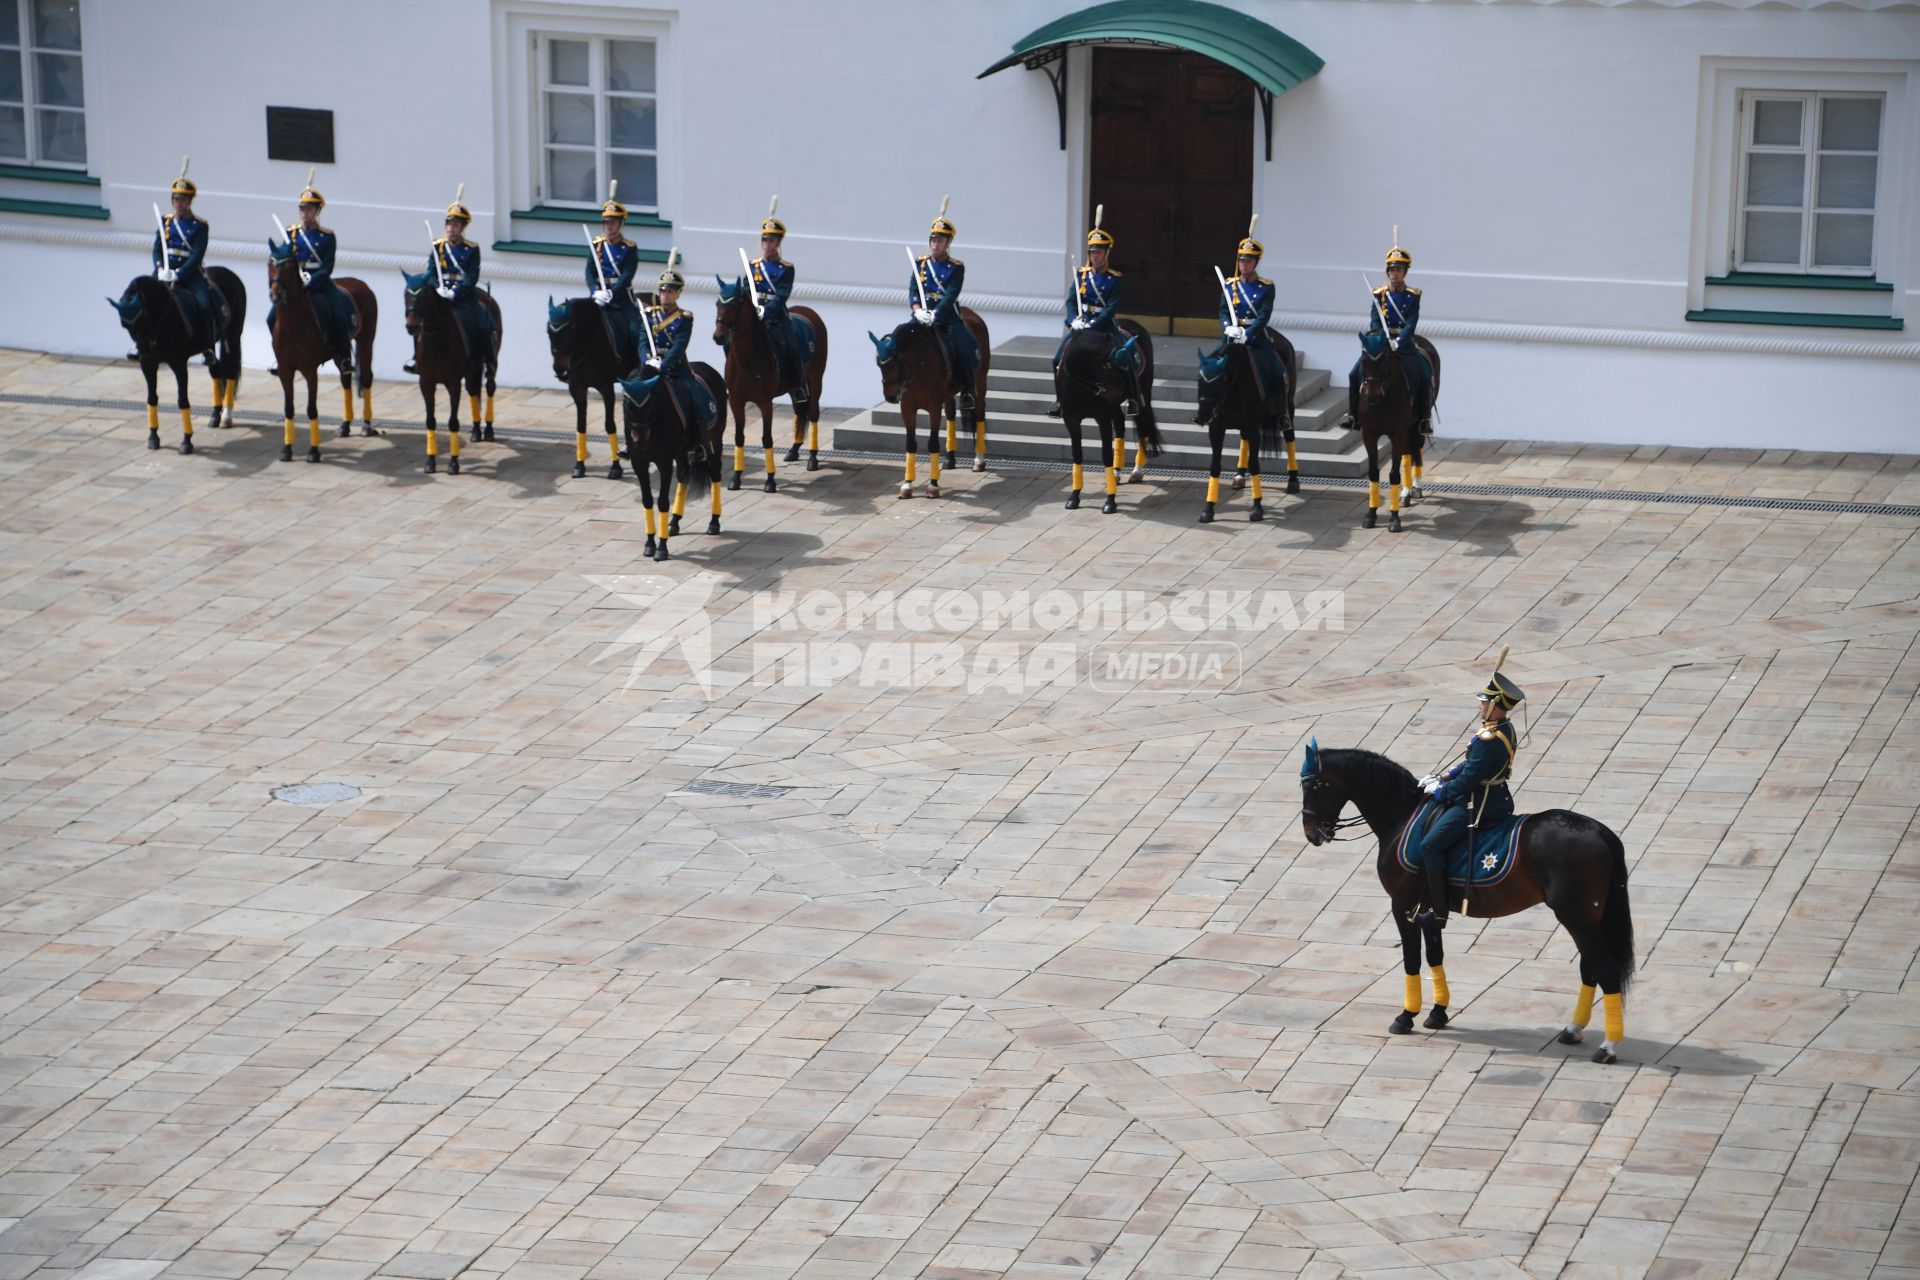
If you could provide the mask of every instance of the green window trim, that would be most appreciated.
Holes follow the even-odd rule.
[[[1708,286],[1768,288],[1788,288],[1888,292],[1893,292],[1893,284],[1868,277],[1734,271],[1725,276],[1707,277],[1704,282]]]
[[[1719,309],[1710,309],[1686,311],[1685,320],[1696,322],[1859,329],[1868,330],[1902,330],[1905,322],[1900,318],[1841,314]]]
[[[513,211],[509,216],[514,219],[585,224],[597,224],[602,220],[598,210],[582,208],[578,209],[547,206],[537,206],[530,209]],[[670,229],[673,224],[669,221],[652,214],[630,213],[626,220],[628,226],[637,227]]]
[[[99,178],[80,171],[7,163],[0,163],[0,179],[11,179],[85,185],[97,188],[102,184]]]
[[[108,220],[111,216],[110,211],[103,207],[79,204],[0,197],[0,212],[98,220]]]
[[[573,245],[534,241],[508,240],[494,242],[492,248],[499,252],[573,257],[584,260],[589,256],[586,244]],[[665,263],[668,257],[668,251],[641,248],[636,251],[639,261]]]

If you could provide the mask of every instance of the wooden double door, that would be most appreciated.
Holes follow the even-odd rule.
[[[1243,74],[1200,55],[1166,50],[1098,47],[1093,50],[1090,202],[1105,205],[1104,225],[1117,239],[1113,262],[1126,278],[1125,314],[1165,321],[1154,328],[1169,333],[1176,318],[1214,316],[1221,301],[1213,267],[1231,272],[1234,248],[1246,230],[1252,206],[1254,86]]]

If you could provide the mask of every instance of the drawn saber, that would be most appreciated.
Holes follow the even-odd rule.
[[[1362,270],[1363,281],[1366,285],[1373,301],[1376,314],[1380,321],[1383,335],[1386,339],[1391,350],[1397,352],[1398,346],[1397,340],[1392,337],[1380,296],[1374,295],[1369,276]]]
[[[743,247],[738,250],[743,267],[744,277],[749,293],[757,314],[763,314],[764,308],[756,287],[752,267]]]
[[[920,261],[915,256],[911,247],[906,247],[919,296],[922,311],[931,311],[927,298],[925,283],[921,269]]]
[[[599,283],[600,291],[607,292],[608,288],[604,271],[602,265],[599,251],[589,228],[583,224],[582,228],[583,234],[588,243],[591,258],[594,263],[596,275]]]
[[[171,238],[168,234],[164,218],[156,204],[152,205],[155,216],[161,244],[162,256],[161,269],[171,269],[170,256],[170,250]]]
[[[440,288],[444,289],[446,285],[444,270],[442,266],[442,254],[439,246],[433,234],[433,230],[430,219],[423,219],[423,224],[426,228],[429,236],[430,248],[433,254],[437,280]]]
[[[1068,253],[1070,281],[1073,289],[1079,321],[1085,322],[1085,303],[1079,284],[1078,264],[1074,254]]]
[[[1104,308],[1106,305],[1103,292],[1099,288],[1089,262],[1088,287],[1092,289],[1099,305]],[[1104,204],[1096,205],[1096,211],[1094,219],[1095,229],[1100,229],[1103,221]],[[1084,305],[1081,306],[1084,319]],[[1076,289],[1076,295],[1080,292]]]
[[[1230,291],[1224,274],[1216,264],[1214,270],[1230,317],[1234,322],[1235,327],[1239,327],[1238,320],[1237,307]]]

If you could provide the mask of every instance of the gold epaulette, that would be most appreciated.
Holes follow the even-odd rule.
[[[1123,273],[1117,270],[1109,269],[1106,274],[1114,278],[1122,278]]]
[[[1269,279],[1256,275],[1253,282],[1271,287],[1272,283]]]
[[[951,265],[963,267],[964,263],[960,260],[949,257],[946,261]]]
[[[1383,285],[1372,289],[1372,294],[1377,297],[1385,297],[1389,291],[1388,287]]]
[[[1406,286],[1404,291],[1413,296],[1418,298],[1421,294],[1421,289],[1411,286]]]

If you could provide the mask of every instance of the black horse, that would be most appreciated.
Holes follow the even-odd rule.
[[[623,370],[609,325],[618,321],[588,298],[574,298],[556,305],[549,297],[547,330],[555,375],[567,384],[576,409],[576,455],[572,475],[577,478],[585,477],[589,453],[587,439],[587,398],[589,391],[597,391],[603,400],[605,429],[610,454],[609,479],[623,479],[614,415],[615,385],[629,370]]]
[[[1376,528],[1379,503],[1379,450],[1382,440],[1389,446],[1389,532],[1401,532],[1400,507],[1419,498],[1418,481],[1422,471],[1424,435],[1416,418],[1415,395],[1402,358],[1383,335],[1376,331],[1361,334],[1360,380],[1355,391],[1354,424],[1368,455],[1369,501],[1363,527]],[[1413,339],[1427,357],[1432,373],[1431,399],[1437,401],[1440,377],[1439,355],[1423,337]]]
[[[1571,810],[1551,809],[1529,815],[1521,827],[1512,875],[1460,897],[1460,909],[1482,919],[1504,917],[1544,902],[1571,936],[1579,952],[1581,989],[1571,1019],[1557,1038],[1564,1044],[1578,1043],[1591,1015],[1596,984],[1604,996],[1605,1038],[1592,1060],[1610,1064],[1624,1035],[1624,994],[1636,966],[1624,847],[1618,836],[1602,823]],[[1304,837],[1316,847],[1336,838],[1343,809],[1351,802],[1380,843],[1376,872],[1389,897],[1400,936],[1407,995],[1402,1012],[1388,1029],[1395,1034],[1407,1034],[1420,1007],[1420,928],[1409,920],[1427,889],[1425,873],[1402,866],[1394,848],[1425,797],[1419,784],[1407,770],[1385,757],[1365,750],[1320,749],[1315,742],[1308,747],[1301,774]],[[1435,1002],[1425,1025],[1436,1030],[1448,1025],[1448,992],[1439,927],[1426,927],[1427,960],[1433,974]]]
[[[1210,456],[1207,496],[1200,523],[1212,523],[1219,498],[1222,450],[1227,431],[1236,429],[1241,435],[1240,461],[1251,469],[1252,503],[1248,520],[1257,522],[1264,519],[1261,459],[1274,457],[1291,435],[1289,405],[1291,380],[1290,371],[1283,371],[1283,386],[1262,388],[1256,375],[1251,352],[1244,344],[1228,343],[1223,354],[1215,358],[1201,351],[1198,389],[1199,417],[1208,428]],[[1288,492],[1298,492],[1297,477],[1290,472]]]
[[[205,272],[211,291],[225,300],[226,314],[216,333],[192,332],[172,289],[149,274],[133,278],[117,301],[109,298],[136,347],[147,390],[148,449],[159,450],[157,374],[160,365],[167,365],[174,374],[183,433],[179,453],[193,454],[193,427],[187,377],[187,362],[195,355],[204,354],[215,385],[210,429],[229,425],[241,370],[241,340],[246,312],[246,293],[238,277],[229,269],[213,265]]]
[[[725,415],[726,379],[708,363],[690,362],[691,370],[721,408],[704,434],[690,431],[685,414],[691,410],[674,395],[667,380],[656,373],[621,382],[628,453],[642,491],[647,527],[644,555],[659,562],[669,560],[669,536],[678,534],[688,495],[711,495],[713,506],[707,533],[720,533],[720,488]],[[657,504],[649,470],[658,471],[660,486]]]
[[[1286,449],[1287,475],[1286,493],[1297,494],[1300,490],[1295,442],[1295,409],[1300,370],[1299,356],[1292,342],[1276,329],[1269,327],[1266,331],[1270,341],[1279,356],[1287,377],[1286,400],[1281,430]],[[1236,472],[1231,487],[1237,491],[1245,487],[1249,477],[1249,447],[1242,441]]]
[[[1120,334],[1087,329],[1072,334],[1055,369],[1055,390],[1070,438],[1073,463],[1072,482],[1067,509],[1079,508],[1083,483],[1082,419],[1091,418],[1099,430],[1106,491],[1103,513],[1117,511],[1118,469],[1125,465],[1125,408],[1136,379],[1140,392],[1136,423],[1142,450],[1146,456],[1159,456],[1163,450],[1151,399],[1153,368],[1151,340],[1137,324],[1122,320]]]

